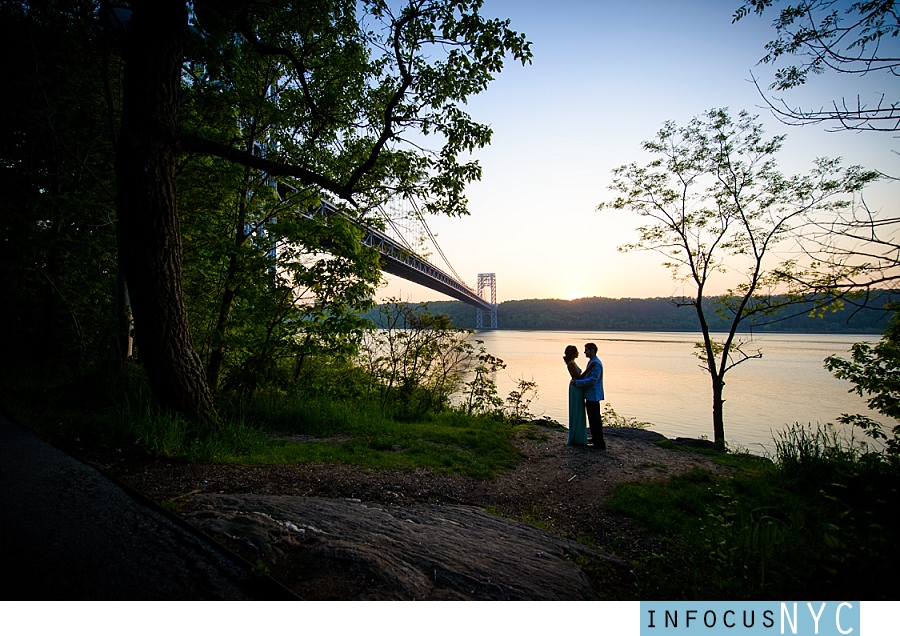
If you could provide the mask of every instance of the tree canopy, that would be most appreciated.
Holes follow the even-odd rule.
[[[490,142],[490,129],[465,113],[466,98],[483,90],[508,60],[530,61],[529,43],[504,20],[484,17],[481,0],[413,0],[409,2],[318,0],[135,1],[116,6],[89,0],[40,0],[2,5],[3,41],[11,59],[24,55],[27,64],[4,66],[4,84],[16,90],[2,144],[4,181],[22,186],[4,204],[4,240],[16,246],[3,255],[3,297],[13,309],[3,320],[31,338],[29,311],[44,319],[52,306],[53,326],[75,332],[81,357],[101,358],[115,332],[127,335],[133,310],[137,353],[161,405],[194,417],[216,414],[214,391],[221,381],[250,390],[281,362],[293,360],[299,373],[305,356],[322,348],[339,351],[360,334],[363,312],[379,277],[377,258],[360,246],[353,219],[393,197],[415,198],[429,213],[466,214],[465,184],[480,177],[480,168],[467,153]],[[325,198],[335,199],[348,219],[311,214]],[[34,289],[26,293],[6,284],[7,273],[34,281]]]
[[[896,38],[900,35],[900,18],[893,0],[866,0],[854,2],[843,0],[804,0],[794,3],[784,3],[773,24],[777,35],[765,45],[766,52],[759,63],[776,64],[791,60],[776,70],[774,82],[768,88],[772,90],[785,91],[807,83],[813,76],[831,72],[856,76],[878,74],[889,79],[895,79],[900,69],[900,55],[897,50]],[[828,122],[835,123],[835,129],[866,131],[895,131],[900,129],[900,103],[896,94],[885,92],[872,104],[862,98],[835,97],[830,106],[804,108],[791,106],[783,99],[771,99],[760,89],[771,110],[782,122],[794,125]],[[776,4],[777,0],[747,0],[734,14],[735,23],[751,13],[763,15]]]
[[[696,313],[692,308],[681,306],[671,298],[614,298],[592,297],[571,300],[551,299],[532,299],[503,301],[498,305],[499,328],[505,330],[612,331],[700,332],[700,326]],[[886,293],[872,300],[872,307],[858,309],[848,306],[841,310],[811,316],[817,305],[815,300],[783,307],[782,311],[746,321],[741,327],[742,331],[756,333],[773,332],[814,333],[881,334],[884,330],[889,316],[884,310],[873,308],[887,302],[897,295]],[[429,301],[426,305],[431,312],[447,314],[457,327],[474,329],[476,325],[475,308],[459,301]],[[730,326],[729,316],[713,313],[707,317],[711,332],[726,332]],[[775,298],[773,304],[782,305],[788,298]],[[373,311],[366,315],[377,321],[377,313]]]

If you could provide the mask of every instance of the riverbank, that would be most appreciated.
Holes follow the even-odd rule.
[[[518,461],[483,476],[439,468],[396,468],[385,462],[358,464],[308,461],[228,464],[161,458],[136,445],[96,445],[75,437],[57,439],[61,447],[112,476],[139,500],[155,515],[178,514],[178,523],[206,533],[247,566],[246,572],[268,574],[300,599],[467,599],[645,600],[662,599],[756,599],[798,596],[890,599],[899,555],[895,544],[898,466],[892,456],[867,454],[843,444],[826,429],[794,428],[773,461],[744,454],[700,454],[648,430],[606,429],[607,452],[565,447],[565,430],[549,422],[539,421],[508,428],[504,442]],[[100,517],[108,528],[133,527],[107,496],[101,516],[85,511],[79,472],[63,471],[56,498],[83,520],[59,523],[51,513],[45,525],[59,535],[46,551],[27,516],[29,506],[5,521],[5,529],[26,538],[35,556],[51,555],[48,565],[18,549],[7,555],[31,578],[33,591],[60,581],[83,580],[118,562],[115,541],[99,551],[66,549],[74,537],[89,536]],[[24,463],[34,479],[5,478],[10,510],[33,498],[20,495],[48,474],[41,460],[26,459],[10,446],[5,470]],[[148,541],[127,539],[128,548],[155,557],[154,570],[178,578],[204,565],[180,558],[171,563]],[[348,434],[316,438],[272,431],[272,444],[349,446]],[[114,574],[138,582],[142,573],[118,568]],[[45,594],[49,598],[85,598],[89,595]],[[396,454],[403,449],[394,445],[378,452]],[[104,578],[107,589],[124,590]]]
[[[499,328],[505,330],[648,331],[675,332],[679,331],[699,333],[701,329],[694,309],[674,302],[672,298],[612,298],[592,297],[569,300],[553,299],[534,299],[510,300],[499,303],[497,311]],[[756,333],[779,333],[882,334],[890,314],[882,309],[894,296],[889,290],[874,293],[865,309],[848,308],[814,317],[810,315],[815,306],[813,302],[789,306],[781,313],[743,324],[744,329]],[[476,327],[476,308],[459,301],[438,300],[425,303],[434,314],[441,313],[448,315],[457,327],[472,329]],[[710,331],[727,332],[730,328],[730,319],[713,314],[708,317]],[[367,316],[377,322],[377,310]]]
[[[657,551],[656,539],[623,516],[607,512],[603,505],[615,486],[623,482],[657,480],[699,468],[721,474],[728,471],[706,455],[658,447],[659,434],[633,429],[607,429],[607,452],[565,446],[566,431],[553,426],[537,425],[517,432],[513,442],[522,459],[516,468],[486,480],[426,470],[371,470],[343,464],[303,464],[260,466],[203,464],[149,457],[135,453],[85,457],[128,485],[195,523],[303,598],[404,598],[401,590],[422,588],[396,584],[397,564],[385,571],[374,570],[369,557],[357,554],[358,560],[365,560],[369,581],[363,587],[353,582],[360,570],[337,561],[348,558],[346,548],[338,556],[322,557],[323,545],[316,544],[320,557],[313,573],[307,558],[309,543],[296,541],[289,532],[274,532],[250,521],[262,506],[260,497],[324,498],[334,501],[355,500],[367,506],[396,510],[419,511],[421,506],[444,506],[447,513],[459,506],[480,508],[503,518],[526,521],[575,546],[589,546],[591,550],[577,558],[597,597],[611,599],[636,598],[637,582],[629,564]],[[453,598],[493,598],[489,587],[463,594],[455,590]],[[369,544],[364,529],[355,528],[352,535],[357,546]],[[496,563],[489,564],[495,578],[504,576]],[[515,576],[516,563],[511,559],[509,576]],[[402,558],[407,550],[399,550],[395,557]],[[242,523],[233,524],[236,514]]]

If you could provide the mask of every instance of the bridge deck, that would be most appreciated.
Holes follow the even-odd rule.
[[[388,236],[376,229],[360,225],[366,232],[363,244],[378,250],[382,258],[382,267],[384,271],[395,275],[487,311],[491,311],[491,304],[478,296],[476,292],[402,246]]]
[[[451,297],[488,312],[492,310],[491,303],[480,297],[473,289],[422,258],[380,230],[370,227],[358,221],[353,222],[365,232],[364,244],[377,250],[382,258],[382,270]],[[329,202],[324,201],[318,212],[328,215],[341,212]]]

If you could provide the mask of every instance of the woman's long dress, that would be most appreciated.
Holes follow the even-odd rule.
[[[585,410],[583,389],[569,383],[569,430],[566,445],[587,445],[586,415]],[[580,375],[581,370],[573,361],[567,364],[571,376],[574,368],[575,376]]]

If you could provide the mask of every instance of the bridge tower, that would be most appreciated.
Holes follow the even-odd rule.
[[[477,295],[483,298],[482,292],[485,287],[489,287],[491,296],[490,301],[491,308],[490,311],[490,329],[498,329],[496,291],[496,277],[494,273],[478,273]],[[476,329],[484,329],[484,318],[485,310],[478,308],[476,310]]]

